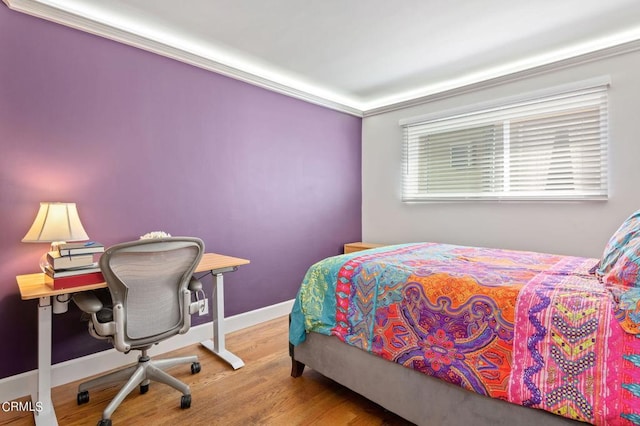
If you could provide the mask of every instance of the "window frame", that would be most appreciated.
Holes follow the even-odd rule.
[[[609,136],[608,102],[609,76],[605,76],[510,97],[451,110],[400,120],[399,124],[402,129],[402,202],[454,201],[515,201],[530,200],[553,201],[608,200],[608,154]],[[428,143],[420,137],[447,139],[447,133],[478,131],[482,126],[502,126],[501,151],[494,151],[490,157],[481,157],[480,162],[503,162],[502,166],[495,169],[500,182],[488,183],[461,180],[457,181],[453,173],[432,165],[432,173],[454,176],[451,180],[432,179],[433,184],[427,181],[427,171],[421,170],[427,167],[432,155],[424,153],[429,149],[436,150],[446,157],[446,140],[442,147],[428,148],[419,145]],[[565,173],[569,169],[569,184],[566,177],[556,180],[549,176],[555,172],[547,171],[536,191],[513,190],[511,181],[516,175],[520,178],[513,180],[522,187],[526,186],[520,175],[512,148],[523,149],[527,143],[522,141],[512,142],[513,132],[511,126],[516,122],[520,128],[527,128],[542,119],[543,124],[576,114],[575,121],[566,125],[571,129],[589,128],[592,138],[587,142],[576,143],[577,136],[573,132],[563,144],[552,135],[549,139],[552,152],[539,160],[549,162],[550,167],[554,156],[558,157],[554,150],[562,145],[574,148],[568,159],[562,160]],[[454,159],[453,152],[467,153],[467,159],[473,156],[473,139],[455,140],[455,134],[449,141],[451,169],[456,169],[454,161],[461,163],[474,160]],[[573,172],[574,162],[585,157],[585,151],[596,157],[595,165],[581,165],[574,182]],[[449,192],[425,189],[430,185],[433,189],[439,185],[464,188],[465,183],[471,191],[463,192],[456,189]],[[580,95],[580,103],[576,105],[562,103],[554,104],[557,99],[572,99]],[[478,142],[485,145],[490,143],[488,139]],[[541,112],[536,112],[539,105],[544,107]],[[564,127],[557,133],[568,132]],[[492,188],[502,186],[502,190],[496,190]],[[446,160],[439,158],[440,165]]]

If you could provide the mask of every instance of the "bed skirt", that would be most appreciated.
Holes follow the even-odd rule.
[[[457,426],[464,424],[479,426],[561,426],[574,426],[586,424],[540,410],[525,407],[477,394],[373,355],[355,347],[347,345],[336,338],[312,332],[307,335],[306,341],[299,345],[290,347],[292,358],[292,376],[297,377],[302,374],[305,365],[413,423],[420,425]]]

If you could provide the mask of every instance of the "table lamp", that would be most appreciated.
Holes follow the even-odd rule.
[[[21,242],[39,243],[44,242],[52,243],[50,250],[55,251],[61,243],[72,241],[79,241],[88,240],[89,238],[82,225],[79,217],[75,203],[47,202],[41,202],[39,210],[31,227]],[[66,310],[66,302],[69,300],[61,300],[54,298],[54,313],[64,312],[62,309]],[[46,253],[40,258],[40,266],[43,272],[48,263]],[[65,307],[59,306],[56,302],[63,303]]]
[[[35,219],[30,229],[22,240],[22,242],[48,242],[52,244],[51,249],[55,250],[60,243],[71,241],[79,241],[88,240],[89,238],[80,220],[75,203],[47,202],[41,202],[39,210]]]

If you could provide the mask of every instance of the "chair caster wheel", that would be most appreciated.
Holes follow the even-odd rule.
[[[77,404],[80,405],[84,404],[89,402],[89,392],[87,391],[82,391],[77,394]]]
[[[183,409],[190,408],[191,404],[191,396],[190,394],[188,395],[184,395],[181,397],[181,401],[180,408]]]
[[[145,384],[147,385],[140,385],[140,394],[144,394],[148,392],[149,388],[149,384]]]
[[[199,373],[201,370],[201,364],[198,362],[193,362],[191,365],[191,373],[194,374]]]
[[[97,424],[97,426],[112,426],[112,422],[111,419],[101,419]]]

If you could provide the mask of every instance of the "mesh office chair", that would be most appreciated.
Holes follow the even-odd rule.
[[[142,351],[137,364],[80,384],[76,401],[81,404],[89,401],[88,389],[122,381],[127,381],[104,411],[98,426],[111,426],[111,415],[129,393],[139,386],[141,394],[147,392],[150,380],[162,382],[182,392],[181,408],[189,408],[191,403],[190,387],[162,370],[183,363],[191,363],[191,372],[195,374],[201,370],[196,356],[151,361],[147,352],[153,345],[174,335],[185,333],[190,328],[191,314],[198,312],[198,302],[191,302],[191,292],[201,290],[201,283],[192,276],[202,256],[204,245],[199,238],[171,237],[133,241],[112,246],[100,257],[100,266],[111,295],[113,307],[105,307],[95,295],[89,292],[79,293],[74,296],[74,301],[82,311],[90,314],[89,333],[97,338],[110,340],[118,351],[126,353],[133,349]]]

